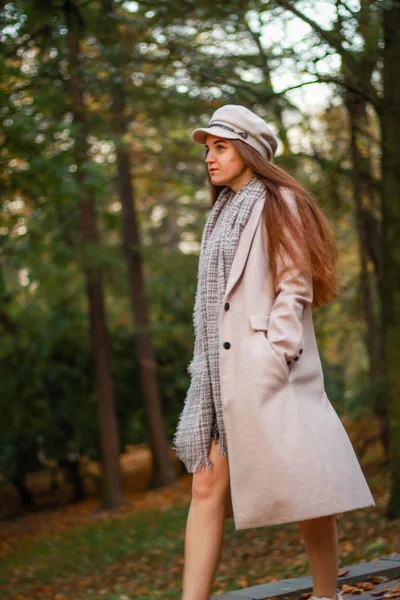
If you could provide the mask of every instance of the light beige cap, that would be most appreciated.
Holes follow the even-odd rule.
[[[240,139],[247,144],[255,149],[266,159],[271,160],[277,150],[278,142],[277,138],[271,129],[262,118],[258,117],[255,113],[243,106],[239,105],[224,105],[214,112],[208,125],[206,128],[197,128],[192,133],[192,140],[197,143],[204,144],[208,134],[227,139]]]

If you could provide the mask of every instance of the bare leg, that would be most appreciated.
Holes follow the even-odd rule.
[[[202,472],[193,474],[192,498],[189,510],[185,534],[185,544],[182,600],[208,600],[210,595],[216,570],[219,562],[222,550],[229,483],[229,474],[228,457],[218,455],[219,443],[212,440],[209,455],[214,467],[212,471],[204,470]]]
[[[311,569],[313,581],[313,594],[320,597],[329,597],[336,600],[337,581],[339,561],[338,557],[339,551],[338,544],[336,520],[335,515],[334,515],[298,522],[304,540]]]

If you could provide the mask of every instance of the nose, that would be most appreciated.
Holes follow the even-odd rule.
[[[211,150],[210,149],[207,153],[205,160],[206,164],[209,164],[213,162],[214,160],[214,158]]]

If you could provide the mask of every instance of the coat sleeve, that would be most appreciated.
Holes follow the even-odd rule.
[[[313,287],[311,273],[304,272],[295,267],[289,255],[283,252],[277,256],[277,285],[275,291],[276,295],[270,313],[267,337],[274,350],[289,367],[299,358],[303,351],[303,312],[313,301]],[[285,197],[298,218],[295,202],[286,192]]]

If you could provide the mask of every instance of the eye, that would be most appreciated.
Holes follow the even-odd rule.
[[[222,151],[225,147],[224,145],[220,144],[218,144],[217,147],[218,150],[222,149]]]

